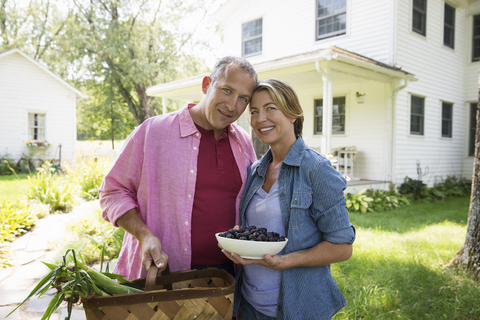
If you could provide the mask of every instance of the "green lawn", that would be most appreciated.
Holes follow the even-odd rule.
[[[18,177],[14,175],[2,176],[0,174],[0,201],[6,200],[10,200],[14,201],[19,200],[27,198],[24,193],[25,186],[27,185],[28,179],[28,174],[19,174]]]
[[[345,262],[332,266],[333,274],[348,303],[347,307],[343,308],[334,319],[480,319],[480,283],[473,280],[462,272],[446,268],[446,264],[453,258],[465,240],[469,206],[469,196],[428,203],[416,203],[411,206],[388,212],[360,214],[351,212],[350,217],[357,230],[357,235],[352,258]]]

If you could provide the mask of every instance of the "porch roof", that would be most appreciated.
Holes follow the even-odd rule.
[[[305,74],[307,73],[313,76],[318,76],[319,63],[323,65],[328,64],[329,72],[333,80],[346,79],[369,79],[382,82],[390,82],[393,78],[402,79],[413,81],[417,80],[413,74],[394,66],[390,66],[381,62],[334,46],[327,48],[284,57],[259,63],[253,65],[258,75],[259,79],[274,77],[290,77],[289,81],[292,85],[306,83],[311,83],[311,77]],[[147,89],[147,95],[175,99],[185,99],[191,101],[199,101],[202,95],[201,88],[201,82],[204,77],[209,75],[209,73],[174,81],[153,86]]]

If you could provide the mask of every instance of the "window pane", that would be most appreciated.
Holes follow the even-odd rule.
[[[262,35],[262,19],[261,19],[245,24],[244,23],[243,32],[244,39],[246,39],[261,35]]]
[[[452,130],[453,110],[453,105],[448,103],[442,103],[442,127],[441,131],[442,137],[452,137]]]
[[[410,130],[410,134],[424,135],[423,134],[424,109],[424,98],[421,97],[411,96],[411,113]]]
[[[262,52],[262,34],[263,30],[262,23],[262,18],[254,21],[247,23],[243,25],[243,55],[246,56],[253,54]]]
[[[262,50],[262,40],[261,38],[257,38],[257,39],[250,40],[245,42],[244,55],[247,55],[259,52],[263,51]]]
[[[476,15],[473,19],[473,29],[472,50],[472,61],[478,61],[480,56],[480,15]]]
[[[413,3],[414,8],[424,11],[426,10],[426,0],[414,0]]]
[[[470,124],[469,128],[470,133],[469,142],[469,156],[474,156],[475,151],[475,147],[476,127],[476,121],[477,107],[477,103],[471,103],[470,106]]]
[[[346,0],[318,0],[318,17],[320,18],[324,16],[332,15],[347,11],[346,10]]]
[[[426,35],[426,0],[414,0],[413,4],[412,21],[412,30],[422,35]]]
[[[444,45],[448,46],[449,47],[454,48],[454,41],[455,19],[455,8],[454,8],[447,4],[445,4],[444,21]]]

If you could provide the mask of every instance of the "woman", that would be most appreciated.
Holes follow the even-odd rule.
[[[329,319],[345,306],[346,302],[330,272],[330,264],[347,260],[352,254],[352,244],[355,238],[355,230],[349,221],[343,192],[347,182],[332,166],[329,160],[306,146],[302,138],[303,112],[295,93],[288,83],[275,79],[267,79],[260,82],[253,95],[249,108],[251,126],[261,141],[268,144],[271,149],[248,169],[246,186],[240,206],[240,221],[242,225],[264,227],[287,237],[288,241],[283,251],[277,255],[266,254],[261,260],[243,259],[239,255],[222,250],[224,254],[237,264],[243,265],[237,275],[234,315],[240,307],[240,319]]]

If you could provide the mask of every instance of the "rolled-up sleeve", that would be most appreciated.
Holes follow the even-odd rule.
[[[107,221],[118,227],[116,221],[129,210],[137,207],[137,192],[141,177],[143,157],[143,142],[144,131],[141,127],[137,127],[131,134],[126,141],[118,157],[110,171],[106,175],[102,184],[99,189],[100,203],[103,218]]]
[[[347,243],[351,244],[355,241],[356,231],[353,225],[350,223],[348,211],[345,206],[346,205],[344,193],[346,186],[346,181],[344,177],[334,169],[328,160],[324,159],[320,159],[315,168],[311,176],[313,197],[312,202],[312,214],[319,230],[322,234],[322,240],[334,243]]]

